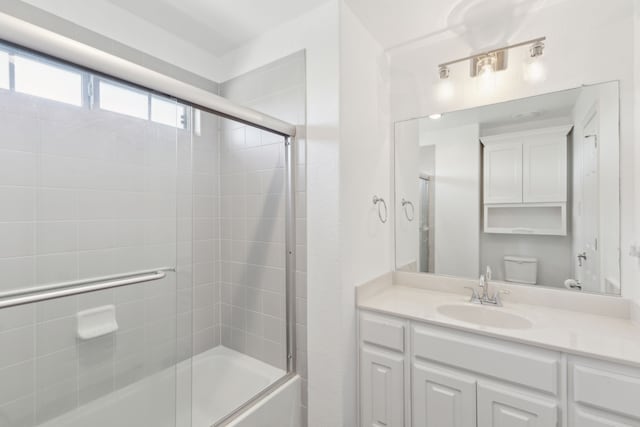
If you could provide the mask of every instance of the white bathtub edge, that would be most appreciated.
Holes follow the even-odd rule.
[[[301,381],[300,376],[296,375],[274,391],[246,412],[228,424],[229,427],[271,427],[275,426],[288,427],[301,427]]]

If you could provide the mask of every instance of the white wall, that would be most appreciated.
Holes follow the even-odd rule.
[[[439,274],[473,278],[478,277],[480,238],[480,145],[478,124],[474,124],[440,131],[420,132],[420,145],[435,145],[435,272]],[[415,178],[413,186],[418,187],[418,182]]]
[[[348,304],[341,285],[339,219],[339,80],[339,3],[332,0],[316,9],[265,34],[222,58],[226,74],[224,79],[234,77],[301,50],[305,50],[306,62],[306,129],[300,129],[300,136],[306,140],[307,176],[307,259],[298,261],[307,263],[307,275],[298,275],[299,286],[306,282],[308,304],[307,309],[308,329],[298,329],[298,340],[308,343],[308,376],[309,426],[348,425],[342,423],[345,400],[353,404],[353,400],[345,399],[343,388],[346,364],[345,343],[347,332],[343,333],[343,313]],[[306,370],[307,366],[300,366],[299,370]],[[355,412],[354,406],[348,410]]]
[[[496,91],[490,97],[478,94],[475,81],[468,76],[468,63],[452,67],[451,75],[456,85],[456,94],[449,102],[438,101],[434,87],[438,80],[437,63],[468,55],[470,50],[460,37],[445,32],[432,39],[423,40],[391,51],[391,104],[393,121],[439,112],[456,110],[575,87],[585,84],[614,80],[621,81],[621,184],[622,270],[623,294],[629,296],[639,295],[638,260],[628,257],[628,248],[633,240],[636,217],[634,213],[634,152],[638,156],[634,147],[634,80],[638,80],[634,75],[634,0],[623,0],[603,6],[599,0],[567,0],[552,3],[530,14],[509,40],[515,42],[541,36],[548,37],[544,57],[548,67],[547,81],[534,85],[522,82],[522,64],[527,47],[510,52],[509,70],[499,73]]]
[[[390,217],[392,209],[391,179],[387,161],[391,155],[390,140],[390,126],[388,62],[381,46],[366,29],[345,3],[341,1],[340,16],[340,237],[341,247],[340,251],[344,341],[344,369],[343,418],[338,424],[312,423],[313,426],[335,425],[356,426],[356,359],[357,355],[356,338],[355,294],[354,287],[391,270],[390,253],[393,246],[390,241],[392,220],[382,224],[378,218],[377,209],[372,203],[374,193],[387,201]]]

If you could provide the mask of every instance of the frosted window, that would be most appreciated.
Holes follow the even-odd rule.
[[[99,105],[102,109],[123,114],[142,119],[149,119],[148,106],[148,95],[139,91],[103,81],[99,81]]]
[[[177,103],[177,102],[152,96],[151,103],[151,120],[155,122],[183,129],[185,128],[185,122],[184,122],[186,110],[184,106]]]
[[[20,56],[16,55],[14,58],[15,80],[15,90],[14,91],[79,106],[82,106],[82,77],[80,73],[71,71],[66,69]]]
[[[9,89],[9,57],[8,53],[0,51],[0,88],[5,89]]]

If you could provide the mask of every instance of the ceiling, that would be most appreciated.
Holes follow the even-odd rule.
[[[178,36],[186,41],[219,57],[274,27],[299,16],[325,2],[325,0],[181,0],[106,0],[110,3],[150,23]]]
[[[473,50],[485,49],[498,46],[509,40],[526,18],[528,12],[551,0],[394,0],[345,0],[348,5],[385,49],[391,49],[406,43],[427,37],[449,34],[455,34],[466,39]]]

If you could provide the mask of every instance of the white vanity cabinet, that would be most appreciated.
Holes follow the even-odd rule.
[[[577,357],[569,357],[569,427],[640,427],[640,369]]]
[[[411,408],[413,427],[447,427],[546,427],[559,426],[563,394],[563,359],[560,353],[512,343],[416,322],[411,324],[412,371],[411,376],[413,394]]]
[[[359,375],[360,383],[360,426],[365,427],[400,427],[405,426],[405,380],[407,360],[405,353],[405,335],[407,328],[407,321],[366,313],[361,313],[359,329],[360,341]]]
[[[479,382],[477,396],[477,414],[479,427],[508,427],[559,426],[560,403],[555,400],[524,393],[520,390],[500,385],[492,385]]]
[[[441,366],[432,365],[423,361],[414,361],[411,367],[412,405],[412,425],[428,427],[440,427],[444,426],[459,427],[476,427],[476,394],[477,380],[472,376],[447,369]]]
[[[359,310],[359,379],[360,427],[640,427],[640,368],[596,360],[431,324]]]

